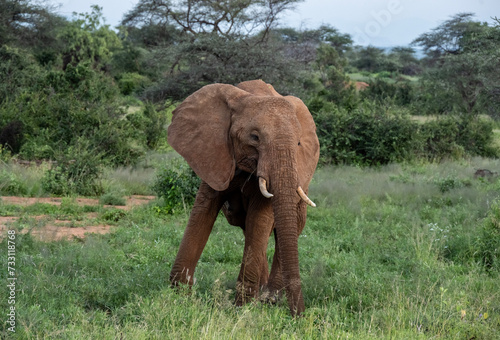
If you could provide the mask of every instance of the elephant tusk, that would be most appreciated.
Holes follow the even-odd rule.
[[[259,177],[259,187],[261,192],[264,197],[269,198],[275,196],[267,191],[267,186],[265,178]]]
[[[302,188],[299,186],[297,190],[297,192],[303,201],[304,201],[309,205],[313,207],[316,207],[316,204],[311,200],[309,198],[304,192]]]

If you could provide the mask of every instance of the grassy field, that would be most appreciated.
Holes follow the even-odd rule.
[[[393,165],[376,169],[349,167],[322,168],[317,172],[310,189],[310,197],[318,204],[318,208],[309,210],[308,222],[299,240],[300,263],[306,310],[302,318],[291,319],[285,300],[273,306],[257,302],[238,308],[233,305],[234,289],[243,250],[243,233],[219,217],[196,270],[197,281],[191,292],[169,289],[168,276],[188,218],[188,211],[174,216],[160,215],[153,202],[110,218],[104,207],[82,208],[69,198],[61,207],[19,207],[0,202],[0,216],[21,216],[8,227],[15,232],[16,306],[16,331],[13,335],[4,321],[8,318],[7,256],[8,240],[5,233],[0,244],[2,259],[0,308],[2,316],[1,335],[21,339],[348,339],[498,339],[500,332],[499,250],[500,246],[500,179],[474,178],[475,169],[482,168],[499,171],[500,162],[496,160],[474,159],[468,161],[433,164]],[[21,233],[27,228],[37,228],[35,216],[41,213],[72,216],[76,219],[87,210],[95,212],[97,221],[111,222],[115,227],[109,235],[94,235],[71,241],[42,242],[32,235]],[[122,182],[148,182],[123,169],[120,176],[110,176],[109,190],[131,193],[140,189]],[[274,245],[271,239],[267,258],[272,259]],[[34,183],[26,193],[35,192]]]

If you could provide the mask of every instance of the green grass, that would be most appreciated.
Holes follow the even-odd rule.
[[[39,167],[28,167],[21,165],[12,163],[0,162],[0,195],[6,196],[23,195],[21,196],[37,197],[43,194],[42,184],[41,183],[43,175],[47,168],[46,164]]]
[[[348,74],[349,78],[353,80],[354,81],[369,82],[374,79],[378,77],[380,75],[377,73],[366,73],[359,72],[355,73],[350,73]],[[419,77],[415,76],[399,75],[397,76],[400,77],[409,81],[414,82],[418,81]],[[389,82],[396,82],[393,79],[385,77],[385,80]]]
[[[477,159],[436,164],[392,165],[376,169],[341,167],[319,169],[310,189],[310,197],[318,203],[318,208],[309,210],[308,222],[299,240],[300,263],[306,310],[302,318],[292,319],[284,300],[273,306],[255,302],[240,308],[233,306],[235,281],[239,271],[244,242],[242,232],[219,217],[195,273],[197,281],[191,292],[169,289],[168,276],[187,221],[187,213],[172,216],[158,215],[154,206],[140,207],[120,217],[112,234],[90,236],[83,241],[42,243],[27,235],[16,234],[16,265],[18,276],[16,338],[65,339],[84,338],[107,339],[276,339],[499,339],[500,329],[499,262],[485,266],[480,254],[496,254],[492,244],[500,215],[500,207],[494,203],[500,193],[500,179],[482,180],[472,178],[476,168],[500,169],[499,160]],[[272,260],[274,246],[271,239],[267,259]],[[6,270],[1,270],[0,282],[6,282]],[[6,299],[1,299],[0,310],[7,310]],[[0,249],[7,249],[6,240],[0,242]],[[21,214],[13,207],[6,207],[14,214]],[[5,323],[0,331],[7,333]]]

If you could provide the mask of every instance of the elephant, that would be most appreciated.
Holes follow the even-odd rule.
[[[264,295],[275,297],[285,291],[291,315],[300,315],[305,309],[299,270],[298,237],[305,226],[307,205],[316,206],[307,196],[308,188],[319,160],[319,143],[313,118],[305,105],[299,98],[292,96],[282,96],[270,85],[261,80],[250,80],[237,85],[219,84],[206,85],[186,98],[174,111],[167,135],[169,144],[182,156],[202,180],[170,275],[171,284],[175,287],[181,284],[193,285],[194,270],[208,239],[217,216],[221,210],[230,224],[242,228],[244,235],[244,251],[240,272],[237,278],[235,304],[241,305],[255,298],[261,298],[261,288]],[[275,251],[269,274],[266,253],[268,241],[274,231]]]

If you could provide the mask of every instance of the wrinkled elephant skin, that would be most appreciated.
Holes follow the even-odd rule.
[[[242,228],[245,238],[244,254],[237,283],[236,304],[240,305],[259,296],[262,289],[264,295],[274,297],[285,291],[292,315],[297,315],[305,310],[299,270],[298,237],[305,225],[307,205],[315,205],[307,196],[308,187],[319,159],[319,144],[313,119],[307,108],[300,99],[292,96],[280,96],[272,86],[260,80],[242,82],[237,86],[222,84],[207,85],[190,96],[175,109],[168,133],[168,142],[183,157],[202,180],[170,277],[174,287],[181,283],[192,285],[195,268],[207,241],[218,213],[222,209],[229,223]],[[276,248],[270,274],[268,268],[266,253],[269,237],[274,230]]]

